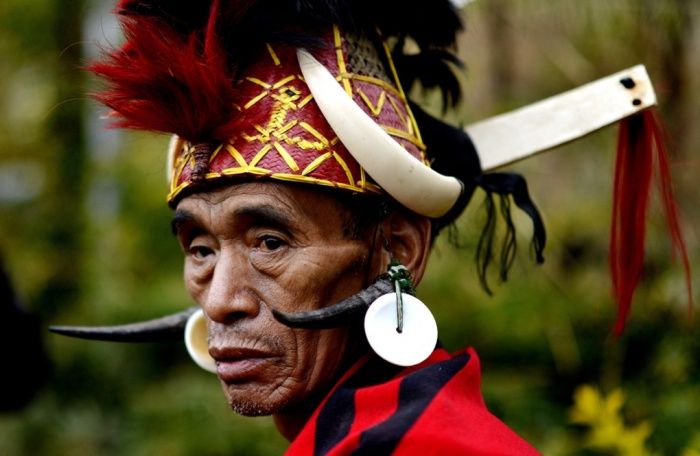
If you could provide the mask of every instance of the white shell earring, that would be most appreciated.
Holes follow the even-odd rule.
[[[211,356],[208,351],[208,332],[206,324],[206,319],[202,310],[198,309],[189,318],[186,325],[184,335],[185,343],[188,353],[196,364],[208,372],[215,373],[217,372],[215,360]]]
[[[364,324],[365,333],[370,346],[380,357],[393,364],[401,366],[410,366],[418,364],[428,358],[435,348],[437,341],[437,325],[432,314],[426,305],[417,298],[407,293],[412,291],[410,279],[407,269],[393,260],[388,272],[395,286],[395,292],[382,295],[371,304],[365,315]]]

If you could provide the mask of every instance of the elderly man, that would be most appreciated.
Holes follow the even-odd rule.
[[[378,225],[354,233],[347,228],[355,223],[356,213],[332,195],[295,185],[262,182],[240,184],[189,196],[177,205],[175,219],[178,236],[185,252],[185,278],[188,289],[207,317],[209,332],[209,352],[216,361],[216,371],[232,409],[245,415],[273,414],[279,431],[292,442],[307,422],[318,433],[333,433],[332,439],[342,437],[354,419],[353,412],[369,413],[360,409],[340,408],[338,402],[352,406],[352,400],[345,396],[355,394],[375,395],[397,408],[392,416],[389,409],[377,408],[374,426],[394,415],[397,425],[410,427],[409,416],[398,416],[399,411],[415,418],[428,405],[415,403],[429,399],[424,391],[411,391],[411,383],[427,374],[418,371],[410,378],[370,357],[361,325],[350,322],[343,328],[320,330],[292,329],[275,320],[271,310],[294,311],[300,308],[316,309],[340,300],[366,287],[371,279],[382,274],[391,258],[397,258],[414,272],[414,280],[419,280],[425,267],[429,242],[429,222],[398,208]],[[315,423],[308,420],[330,389],[349,368],[364,370],[341,382],[342,386],[317,413]],[[350,384],[365,381],[368,376],[374,377],[366,390]],[[377,389],[391,388],[398,397],[386,398]],[[484,419],[497,423],[484,408],[475,407]],[[434,357],[450,365],[454,362],[439,353]],[[425,378],[421,387],[428,388],[435,379]],[[469,357],[463,356],[457,363],[462,368]],[[396,444],[402,435],[393,435]],[[402,385],[409,390],[401,394]],[[360,437],[355,430],[351,438]],[[384,438],[392,436],[388,430]]]
[[[188,347],[196,362],[217,374],[231,408],[244,415],[273,415],[278,429],[291,443],[288,454],[533,454],[537,452],[488,412],[481,397],[479,360],[471,348],[453,355],[436,345],[436,325],[425,305],[410,295],[423,276],[433,238],[462,212],[475,186],[513,199],[534,221],[534,246],[540,260],[545,238],[539,215],[529,199],[522,177],[510,174],[481,174],[488,164],[464,131],[443,124],[409,102],[402,88],[416,81],[442,88],[446,102],[458,99],[458,86],[446,63],[455,61],[449,50],[461,25],[448,0],[423,4],[352,2],[170,2],[123,0],[118,7],[127,42],[90,68],[108,82],[98,98],[112,110],[117,126],[172,133],[168,167],[171,185],[168,200],[175,211],[172,224],[185,256],[185,283],[201,310],[168,320],[180,329],[186,319]],[[478,251],[483,279],[492,255],[493,227],[489,222]],[[504,242],[502,274],[512,260],[514,242]],[[645,102],[627,103],[623,117],[646,106]]]

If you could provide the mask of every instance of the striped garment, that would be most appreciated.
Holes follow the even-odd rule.
[[[474,350],[470,348],[451,356],[443,348],[437,348],[426,361],[417,366],[402,368],[391,365],[376,357],[366,357],[359,361],[346,373],[323,401],[286,452],[286,456],[355,455],[535,455],[540,454],[488,411],[483,400],[480,389],[480,362]]]

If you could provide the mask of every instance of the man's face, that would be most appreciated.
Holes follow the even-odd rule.
[[[357,292],[374,277],[367,264],[372,243],[367,239],[351,239],[342,233],[348,214],[331,196],[312,189],[270,182],[241,184],[186,197],[178,204],[173,223],[185,255],[184,277],[187,289],[207,315],[209,330],[209,351],[217,362],[218,375],[230,405],[237,412],[247,415],[273,414],[296,406],[306,399],[316,399],[331,386],[351,353],[363,344],[364,336],[355,328],[324,330],[303,330],[290,328],[276,321],[271,313],[272,309],[289,312],[317,309],[332,304]]]

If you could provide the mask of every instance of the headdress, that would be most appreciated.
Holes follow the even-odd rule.
[[[545,239],[544,226],[521,178],[514,174],[487,177],[468,134],[440,121],[409,100],[405,93],[419,80],[424,87],[439,87],[446,105],[459,101],[460,86],[450,66],[460,63],[452,51],[461,22],[450,1],[417,2],[319,1],[273,2],[263,0],[197,3],[123,0],[118,7],[127,43],[89,68],[108,83],[96,97],[112,110],[114,126],[173,133],[167,164],[170,182],[169,203],[174,206],[182,196],[217,183],[259,178],[313,184],[356,193],[386,193],[413,212],[432,218],[435,234],[461,214],[478,184],[490,194],[514,195],[515,203],[529,215],[535,225],[533,240],[537,261],[541,262]],[[492,232],[486,231],[478,255],[480,277],[486,286],[486,269],[492,258]],[[514,252],[515,242],[503,243],[501,275],[505,279]],[[510,222],[508,239],[516,239]],[[409,41],[418,52],[408,54]]]
[[[659,164],[664,200],[672,237],[688,271],[687,257],[678,225],[665,156],[658,128],[647,108],[657,101],[643,66],[630,69],[558,97],[461,129],[443,123],[410,101],[406,94],[415,82],[442,90],[445,105],[456,103],[461,91],[451,68],[459,62],[451,51],[461,22],[450,1],[301,0],[286,2],[255,0],[186,2],[182,1],[122,0],[118,8],[127,42],[90,69],[107,81],[107,88],[96,97],[113,110],[114,126],[173,133],[168,158],[171,206],[185,195],[219,183],[261,178],[318,185],[356,193],[386,193],[408,209],[432,219],[436,232],[460,215],[477,185],[509,202],[511,198],[534,222],[533,246],[541,262],[546,232],[520,175],[484,172],[571,140],[631,115],[622,128],[616,179],[611,255],[613,283],[619,306],[616,333],[622,329],[641,270],[644,235],[644,220],[655,153]],[[338,321],[336,311],[358,307],[346,302],[299,318],[277,314],[287,324],[319,325],[319,321]],[[486,268],[493,256],[494,204],[478,250],[480,276],[485,286]],[[513,258],[515,239],[508,211],[504,212],[509,230],[501,250],[501,275],[504,279]]]

